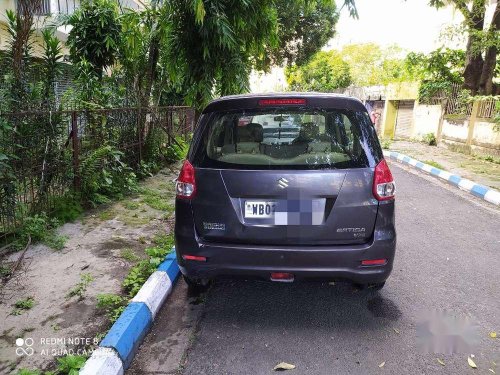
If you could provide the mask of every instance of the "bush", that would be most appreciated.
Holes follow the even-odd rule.
[[[123,153],[111,146],[102,146],[94,151],[84,159],[81,165],[82,189],[81,190],[83,200],[93,205],[109,202],[110,198],[121,198],[126,193],[137,191],[137,177],[130,167],[122,161]]]
[[[384,150],[388,150],[390,147],[392,143],[392,140],[387,138],[386,139],[382,139],[381,142],[382,147]]]
[[[435,136],[434,133],[427,133],[422,137],[422,141],[427,144],[431,146],[435,146],[437,145],[437,141]]]

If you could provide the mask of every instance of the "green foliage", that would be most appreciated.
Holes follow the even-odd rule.
[[[84,365],[87,358],[84,356],[71,355],[67,355],[62,357],[57,358],[57,374],[72,375],[78,375],[79,371]]]
[[[384,150],[388,150],[390,147],[392,143],[392,140],[388,138],[383,138],[382,140],[381,138],[381,143],[382,147]]]
[[[110,0],[94,0],[92,1],[83,1],[81,5],[66,21],[67,24],[72,26],[67,42],[70,49],[70,55],[74,64],[79,64],[83,61],[88,62],[91,66],[97,77],[101,78],[104,69],[113,65],[116,59],[120,38],[121,26],[118,17],[118,10],[116,1]]]
[[[434,133],[431,132],[426,134],[422,137],[422,141],[427,144],[431,146],[435,146],[437,145],[437,141]]]
[[[80,276],[80,282],[74,287],[69,290],[66,296],[68,298],[70,298],[74,296],[77,296],[79,300],[83,300],[85,298],[85,294],[88,287],[94,280],[94,277],[89,273],[82,273]]]
[[[75,220],[80,217],[83,212],[83,207],[81,206],[80,197],[79,195],[68,193],[68,194],[55,198],[53,205],[53,209],[50,215],[55,218],[61,223],[71,222]]]
[[[148,247],[145,251],[149,258],[140,262],[130,269],[129,273],[122,284],[125,290],[132,299],[147,279],[156,269],[165,258],[165,256],[171,252],[174,244],[174,239],[172,234],[167,235],[163,234],[158,234],[153,240],[155,246]]]
[[[269,53],[272,58],[274,64],[280,65],[285,61],[290,66],[294,64],[301,65],[305,63],[316,53],[334,36],[335,26],[338,20],[339,15],[334,1],[299,1],[279,0],[275,2],[278,19],[278,32],[279,46]]]
[[[55,84],[57,77],[61,75],[62,71],[60,63],[63,57],[62,52],[62,48],[59,39],[54,35],[54,31],[50,29],[44,29],[42,33],[44,51],[42,59],[43,57],[44,90],[44,103],[50,108],[54,109],[55,97]]]
[[[114,294],[98,294],[97,297],[97,308],[104,310],[111,323],[114,323],[118,318],[125,308],[128,301],[127,298]]]
[[[10,267],[8,265],[0,264],[0,279],[6,278],[10,276],[12,271]]]
[[[348,63],[344,61],[341,55],[335,51],[330,51],[326,52],[322,51],[316,54],[307,64],[300,66],[294,66],[287,68],[286,72],[287,80],[291,90],[298,91],[308,91],[329,92],[333,90],[349,86],[352,82]]]
[[[162,55],[162,64],[168,71],[171,80],[178,83],[186,93],[185,98],[188,104],[201,108],[215,95],[225,95],[246,92],[249,88],[248,77],[253,66],[259,69],[268,67],[269,59],[266,52],[268,46],[275,47],[278,41],[276,33],[277,19],[277,12],[271,1],[263,0],[230,2],[226,0],[194,1],[172,0],[165,5],[169,7],[170,27]]]
[[[410,81],[415,78],[408,69],[403,58],[403,50],[397,46],[392,46],[383,48],[374,43],[365,43],[361,44],[355,44],[344,46],[341,51],[342,58],[349,64],[350,71],[354,85],[359,86],[385,85],[395,82]]]
[[[171,143],[166,149],[165,158],[168,163],[172,163],[179,160],[183,160],[186,158],[189,148],[189,144],[181,137],[176,137],[174,142]]]
[[[425,160],[424,163],[432,166],[439,169],[444,170],[444,167],[440,164],[437,162],[433,160]]]
[[[446,48],[439,48],[427,55],[420,53],[410,52],[407,56],[405,61],[407,69],[421,79],[426,80],[439,82],[460,83],[463,81],[461,76],[464,66],[465,52],[462,50],[457,50]]]
[[[124,280],[122,284],[124,289],[128,294],[132,298],[139,290],[145,282],[150,275],[155,271],[156,267],[155,265],[149,262],[149,260],[143,260],[131,268],[128,274]]]
[[[12,310],[11,315],[20,315],[25,311],[29,310],[35,305],[35,301],[33,297],[27,297],[27,298],[20,300],[16,301],[13,305],[14,309]]]
[[[60,250],[64,247],[67,237],[58,235],[56,232],[56,228],[61,224],[56,218],[49,218],[46,213],[41,213],[26,217],[23,222],[23,226],[18,230],[17,235],[18,239],[15,245],[18,248],[23,248],[31,236],[32,243],[41,242],[54,249],[55,250]]]
[[[126,248],[120,250],[120,257],[128,261],[129,262],[134,263],[140,260],[141,258],[136,255],[133,251],[132,249]]]
[[[109,201],[109,198],[120,198],[126,193],[137,191],[137,177],[130,167],[122,161],[123,153],[110,146],[102,146],[91,153],[81,162],[81,170],[82,186],[81,190],[82,198],[93,205]]]

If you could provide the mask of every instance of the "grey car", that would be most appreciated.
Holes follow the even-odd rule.
[[[288,93],[283,94],[227,96],[213,101],[203,110],[196,127],[191,146],[176,183],[175,239],[177,260],[184,278],[190,286],[206,285],[210,279],[230,277],[288,282],[303,280],[346,281],[378,289],[382,287],[392,270],[396,244],[395,217],[395,184],[382,152],[374,127],[364,106],[359,100],[341,95],[312,93]]]

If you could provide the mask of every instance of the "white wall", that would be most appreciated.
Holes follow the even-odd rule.
[[[441,105],[429,105],[417,104],[414,108],[414,114],[412,136],[414,138],[420,139],[424,135],[430,133],[437,134],[439,122],[441,115]]]

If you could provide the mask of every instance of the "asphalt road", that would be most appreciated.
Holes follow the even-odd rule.
[[[296,369],[286,372],[293,374],[491,374],[490,368],[500,375],[500,339],[489,338],[490,331],[500,331],[500,212],[432,179],[411,173],[392,163],[391,167],[397,184],[397,217],[398,245],[394,271],[383,290],[378,293],[357,290],[346,284],[284,284],[238,281],[222,281],[215,283],[205,295],[189,296],[182,280],[178,283],[168,304],[162,310],[127,374],[270,374],[277,363],[283,361],[296,365]],[[422,322],[429,321],[428,314],[435,310],[446,317],[440,317],[441,327],[448,321],[458,336],[450,336],[445,343],[463,336],[472,348],[453,354],[439,354],[425,352],[420,344]],[[468,366],[467,358],[471,353],[477,366],[476,371]],[[445,366],[438,363],[437,358],[442,360]]]

